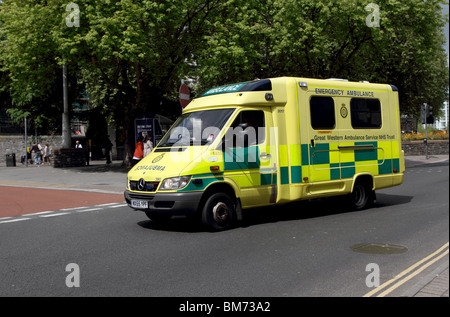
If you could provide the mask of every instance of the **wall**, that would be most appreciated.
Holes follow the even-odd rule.
[[[25,154],[25,143],[24,136],[16,135],[0,135],[0,166],[5,166],[6,160],[6,154],[15,153],[16,160],[16,164],[19,163],[20,165],[20,157]],[[62,138],[59,134],[58,136],[39,136],[39,142],[43,147],[45,143],[49,143],[50,149],[60,148],[62,144]],[[31,147],[34,136],[28,136],[28,146]]]
[[[420,141],[414,141],[402,142],[402,147],[405,153],[405,155],[409,156],[426,155],[426,147],[423,141]],[[428,155],[449,155],[449,140],[428,140]]]

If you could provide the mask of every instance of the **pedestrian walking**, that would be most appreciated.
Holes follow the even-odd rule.
[[[27,157],[26,159],[28,160],[27,165],[29,161],[30,164],[32,164],[32,158],[31,147],[29,146],[27,146]]]
[[[135,148],[134,154],[132,160],[132,166],[136,165],[144,156],[144,152],[143,139],[142,135],[139,135]]]
[[[153,144],[151,140],[151,136],[147,134],[144,140],[144,157],[145,157],[149,154],[150,154],[153,149]]]
[[[45,143],[45,145],[43,151],[43,162],[42,164],[48,163],[48,165],[51,165],[50,158],[50,148],[48,143]]]
[[[43,160],[43,148],[39,142],[37,142],[37,145],[39,150],[38,155],[39,153],[39,161],[38,165],[40,165]]]
[[[39,144],[37,143],[33,143],[32,146],[31,151],[33,155],[33,160],[35,165],[40,165],[41,159],[41,150],[39,148]]]

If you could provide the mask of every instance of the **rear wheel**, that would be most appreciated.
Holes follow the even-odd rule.
[[[356,210],[360,210],[364,209],[367,205],[369,201],[370,197],[372,197],[371,189],[365,184],[361,182],[357,182],[354,186],[353,191],[350,195],[350,203],[353,209]]]
[[[233,202],[229,195],[222,193],[215,193],[208,198],[205,203],[202,210],[202,223],[209,229],[213,231],[218,231],[226,229],[230,227],[233,221],[235,213],[235,207]]]

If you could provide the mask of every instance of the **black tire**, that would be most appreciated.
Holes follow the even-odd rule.
[[[233,202],[231,198],[227,194],[223,193],[215,193],[208,198],[205,203],[202,210],[202,224],[212,231],[217,231],[224,230],[230,227],[233,222],[235,215],[235,207]]]
[[[145,211],[145,213],[149,219],[155,222],[162,222],[169,221],[171,217],[170,215],[158,214],[154,214],[147,211]]]
[[[361,210],[365,208],[368,204],[370,197],[372,197],[371,189],[368,186],[361,182],[356,182],[354,186],[353,191],[350,195],[349,200],[350,198],[350,203],[353,210]]]

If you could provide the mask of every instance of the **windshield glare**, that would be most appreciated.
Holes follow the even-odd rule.
[[[160,147],[184,146],[191,145],[204,145],[211,144],[218,135],[220,131],[235,109],[218,109],[216,110],[206,110],[187,113],[181,115],[163,138],[159,146]]]

